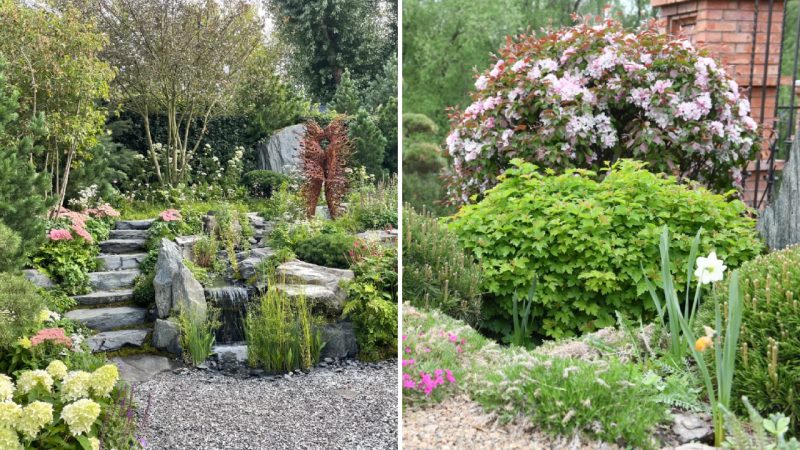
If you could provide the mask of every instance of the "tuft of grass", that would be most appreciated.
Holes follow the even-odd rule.
[[[206,361],[211,354],[213,345],[215,341],[215,332],[219,325],[219,310],[212,308],[208,308],[206,312],[198,308],[188,308],[188,311],[182,310],[178,318],[181,328],[181,343],[192,364],[196,366]]]

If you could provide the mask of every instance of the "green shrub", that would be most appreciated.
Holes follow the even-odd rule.
[[[445,199],[446,189],[443,184],[442,180],[438,174],[407,172],[403,172],[403,197],[404,201],[417,210],[425,209],[431,212],[434,216],[441,217],[451,215],[455,212],[455,208],[444,203]]]
[[[38,252],[33,258],[33,263],[42,269],[68,294],[84,294],[90,290],[90,283],[89,272],[94,271],[98,264],[97,259],[100,249],[96,242],[90,243],[81,238],[74,238],[70,240],[47,241],[40,247]]]
[[[737,399],[746,395],[757,410],[767,413],[781,413],[790,417],[792,424],[791,434],[800,436],[800,367],[800,336],[797,332],[800,327],[800,245],[758,257],[740,267],[740,284],[744,299],[743,324],[739,339],[740,343],[733,386],[733,398]],[[698,327],[712,322],[714,315],[712,300],[703,303],[697,319]],[[721,302],[725,300],[726,286],[715,290]],[[748,412],[743,404],[737,401],[734,405],[735,409],[743,414]]]
[[[271,288],[248,310],[245,322],[245,332],[248,344],[248,361],[252,366],[259,367],[271,372],[282,372],[312,367],[319,359],[320,353],[324,345],[319,331],[316,326],[318,321],[311,316],[311,308],[304,297],[292,298],[277,289]]]
[[[298,243],[293,250],[299,259],[303,261],[327,267],[340,268],[345,269],[349,267],[348,257],[348,253],[352,248],[355,241],[354,237],[348,234],[338,233],[320,234],[313,236]]]
[[[201,267],[210,268],[216,259],[219,248],[219,243],[214,237],[208,236],[204,236],[194,243],[193,250],[192,248],[195,263]]]
[[[282,184],[265,203],[263,207],[259,212],[262,217],[268,220],[297,220],[305,217],[305,203],[298,189],[294,189],[288,184]]]
[[[21,243],[21,236],[17,233],[8,227],[0,220],[0,272],[9,272],[18,269],[20,265],[20,260],[18,259]]]
[[[353,149],[348,166],[353,167],[364,166],[370,174],[381,174],[387,140],[382,134],[376,122],[376,118],[367,111],[362,108],[357,111],[352,118],[348,120],[349,133],[348,134]]]
[[[197,307],[190,307],[188,311],[182,310],[179,315],[178,319],[181,330],[181,343],[185,355],[187,355],[193,365],[197,366],[206,361],[211,354],[213,345],[215,341],[215,331],[220,325],[219,320],[219,310],[212,308],[206,310],[202,310]]]
[[[437,174],[447,166],[447,162],[442,155],[442,151],[436,144],[429,142],[412,142],[404,147],[403,158],[403,163],[404,175],[408,172]]]
[[[452,226],[464,245],[482,265],[485,277],[482,287],[494,297],[483,305],[484,327],[507,337],[511,332],[512,293],[519,288],[526,288],[538,278],[537,301],[533,306],[534,334],[558,337],[591,331],[613,324],[615,310],[628,317],[653,318],[655,308],[647,294],[647,284],[641,269],[653,280],[659,272],[659,238],[663,226],[667,225],[673,234],[672,268],[677,274],[675,282],[680,290],[685,284],[685,268],[689,248],[697,230],[704,228],[699,254],[707,254],[714,248],[730,268],[736,268],[763,250],[745,204],[699,188],[694,189],[678,184],[674,178],[656,175],[644,170],[644,164],[628,160],[619,161],[603,178],[590,170],[569,170],[563,175],[542,175],[533,164],[516,161],[481,203],[464,207],[454,218]]]
[[[147,272],[144,272],[135,278],[133,290],[133,299],[136,304],[143,306],[151,306],[155,301],[155,290],[154,285],[155,271],[151,271]]]
[[[39,292],[45,303],[47,309],[60,314],[69,311],[77,305],[77,301],[62,291],[55,289],[50,290],[46,289],[39,289]]]
[[[429,134],[434,135],[438,133],[439,129],[435,122],[427,116],[423,114],[413,113],[406,113],[402,115],[403,125],[403,131],[406,136],[414,134]]]
[[[359,347],[359,358],[365,360],[377,360],[395,356],[397,351],[397,339],[398,307],[390,292],[380,290],[373,282],[356,280],[348,285],[349,299],[343,310],[343,317],[349,318],[353,321],[355,332]]]
[[[274,191],[276,191],[285,183],[289,183],[289,178],[285,175],[280,173],[267,170],[254,170],[246,173],[243,177],[242,182],[247,189],[250,195],[254,197],[265,198],[271,198]]]
[[[411,206],[405,206],[403,213],[403,278],[403,291],[404,299],[414,305],[438,309],[451,316],[465,321],[473,325],[477,325],[481,310],[481,289],[482,275],[480,267],[474,262],[473,258],[465,253],[456,236],[427,212],[417,213]]]
[[[354,191],[348,198],[348,206],[346,217],[352,220],[356,229],[360,230],[371,230],[389,228],[396,228],[398,223],[397,192],[397,177],[392,177],[374,184],[367,184]]]
[[[0,273],[0,321],[0,348],[8,347],[21,337],[34,330],[39,323],[39,313],[45,306],[43,299],[39,294],[36,286],[23,277],[5,273]]]

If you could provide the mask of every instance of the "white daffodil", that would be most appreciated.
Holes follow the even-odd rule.
[[[701,284],[708,284],[714,282],[721,281],[724,276],[724,272],[727,268],[724,264],[722,260],[718,259],[715,252],[711,252],[708,257],[697,257],[696,264],[695,276]]]

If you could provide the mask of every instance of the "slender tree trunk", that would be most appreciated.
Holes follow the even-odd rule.
[[[152,137],[149,120],[149,114],[147,109],[145,108],[144,112],[141,113],[143,120],[145,129],[145,133],[147,140],[148,148],[148,152],[153,163],[156,174],[160,184],[164,186],[164,182],[160,168],[160,165],[156,154],[154,149]]]

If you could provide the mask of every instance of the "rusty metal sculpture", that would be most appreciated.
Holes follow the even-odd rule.
[[[303,140],[300,155],[302,163],[304,177],[303,194],[305,198],[308,218],[314,217],[319,197],[324,185],[326,201],[331,219],[335,219],[339,214],[339,208],[342,200],[346,194],[347,182],[344,169],[351,150],[351,146],[348,137],[347,127],[341,119],[337,118],[324,129],[313,121],[307,123],[305,136]]]

